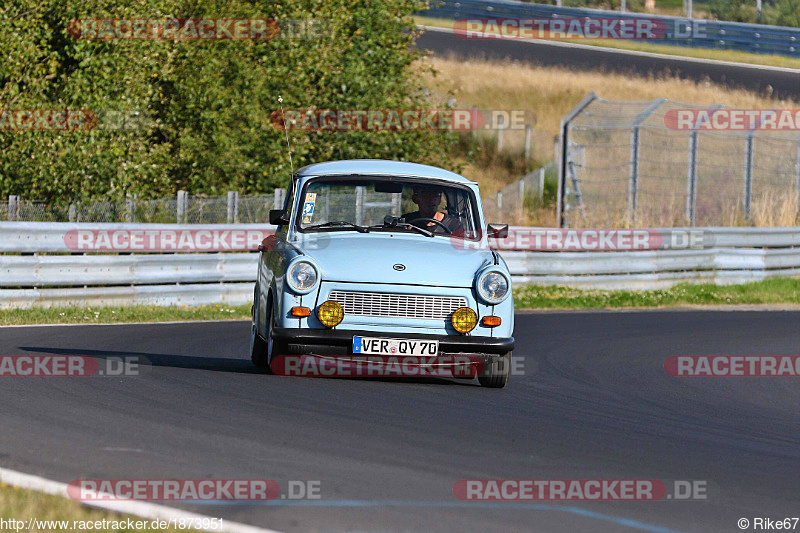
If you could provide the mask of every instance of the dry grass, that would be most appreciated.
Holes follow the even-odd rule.
[[[738,108],[791,107],[800,106],[800,102],[774,99],[768,94],[761,95],[748,91],[727,88],[708,81],[698,83],[667,75],[640,77],[604,72],[584,72],[556,67],[539,67],[512,61],[461,60],[441,57],[428,57],[419,62],[433,67],[439,72],[436,77],[426,74],[426,85],[441,102],[450,96],[454,98],[456,107],[478,107],[482,109],[518,109],[535,111],[537,118],[536,128],[550,135],[557,135],[561,118],[592,90],[602,97],[617,100],[646,101],[664,97],[679,102],[706,105],[721,103]]]
[[[537,116],[533,153],[538,163],[552,160],[553,138],[558,134],[561,118],[592,90],[602,97],[615,100],[648,101],[663,97],[679,102],[703,105],[721,104],[741,108],[798,108],[800,102],[774,99],[770,94],[762,94],[720,86],[709,81],[694,82],[667,75],[638,78],[609,72],[583,72],[554,67],[541,67],[510,61],[461,60],[429,56],[418,63],[434,103],[439,104],[452,97],[455,108],[506,109],[532,110]],[[795,199],[754,190],[751,221],[744,221],[740,210],[732,206],[728,213],[718,213],[733,225],[794,225]],[[488,197],[520,177],[524,173],[510,164],[500,164],[496,160],[467,162],[465,157],[454,158],[464,164],[463,174],[481,184],[482,194]],[[643,194],[635,225],[669,226],[685,224],[682,216],[675,220],[676,213],[682,214],[682,199],[655,196],[651,193],[649,199]],[[621,227],[629,224],[624,218],[625,209],[618,206],[606,206],[605,213],[591,213],[585,224]],[[519,219],[517,223],[540,225],[555,225],[554,210],[547,205],[525,211],[522,217],[508,216]],[[505,131],[504,151],[521,157],[525,132]],[[714,168],[714,161],[706,160],[707,166],[701,169],[704,186],[713,185],[722,171]],[[439,73],[434,76],[427,71],[432,67]],[[728,145],[720,144],[719,150],[729,150]],[[620,157],[628,158],[627,149]],[[676,179],[685,180],[683,172]],[[674,141],[683,146],[682,139]],[[609,153],[608,158],[620,155]],[[657,166],[650,171],[657,174]],[[741,190],[737,183],[733,189]]]

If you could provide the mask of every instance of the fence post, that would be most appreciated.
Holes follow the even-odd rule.
[[[186,211],[188,200],[188,196],[186,191],[179,190],[177,194],[177,223],[180,224],[185,223],[186,217]]]
[[[661,98],[653,101],[641,112],[632,121],[630,153],[630,170],[629,177],[627,220],[629,224],[635,223],[638,204],[638,197],[639,157],[639,135],[641,124],[667,99]]]
[[[286,189],[280,188],[276,188],[274,191],[273,209],[282,209],[285,202]]]
[[[472,130],[472,135],[473,139],[477,139],[478,133],[478,128],[476,127],[477,123],[478,108],[474,106],[473,105],[472,112],[471,120]]]
[[[16,221],[18,218],[19,207],[20,199],[18,195],[9,195],[8,200],[8,217],[9,221]]]
[[[503,143],[503,127],[504,119],[502,115],[498,115],[497,118],[498,135],[497,140],[497,152],[502,151]]]
[[[540,202],[543,201],[543,194],[545,178],[545,167],[541,167],[539,170],[539,182],[538,193]]]
[[[745,215],[745,220],[749,220],[751,216],[752,186],[753,152],[753,147],[754,139],[752,129],[747,134],[745,144],[745,166],[744,171],[743,204]]]
[[[798,140],[796,165],[795,186],[796,208],[796,216],[800,211],[800,140]]]
[[[134,193],[133,197],[130,193],[126,193],[126,222],[131,223],[135,223],[135,202],[136,196]]]
[[[687,187],[686,214],[686,219],[690,226],[695,226],[696,191],[697,171],[697,158],[698,136],[698,131],[690,131],[689,140],[689,159],[688,164]]]
[[[69,222],[75,222],[77,217],[77,209],[75,204],[71,203],[69,207],[68,214]]]
[[[525,160],[529,160],[531,155],[531,127],[526,125],[525,130]]]
[[[519,180],[519,188],[518,192],[519,198],[519,219],[521,223],[524,212],[525,186],[524,178]]]
[[[239,193],[236,191],[228,191],[227,200],[227,223],[236,223],[238,220],[238,207]]]
[[[561,135],[560,142],[556,144],[556,156],[555,161],[558,166],[558,182],[556,219],[558,227],[564,227],[565,220],[564,215],[565,208],[564,203],[564,193],[566,186],[567,166],[569,146],[569,128],[571,121],[598,97],[594,92],[590,92],[587,96],[561,120],[560,129]]]

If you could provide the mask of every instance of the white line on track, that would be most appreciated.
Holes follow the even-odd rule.
[[[115,512],[133,515],[152,520],[157,519],[161,520],[182,519],[211,519],[212,517],[148,502],[124,500],[126,501],[82,501],[81,504],[96,507]],[[13,486],[68,498],[67,489],[67,484],[4,468],[0,468],[0,482]],[[223,529],[191,528],[209,531],[236,533],[281,533],[274,530],[265,529],[234,522],[223,520]]]
[[[599,51],[624,55],[631,55],[696,63],[754,69],[793,73],[800,73],[800,69],[727,61],[648,52],[618,49],[605,47],[539,39],[509,38],[507,39],[489,39],[493,41],[506,41],[532,43],[550,46],[577,49]],[[429,31],[454,34],[454,29],[422,25],[418,25],[419,28]]]

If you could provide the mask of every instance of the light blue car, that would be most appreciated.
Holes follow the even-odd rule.
[[[250,355],[255,365],[268,370],[276,357],[300,354],[347,360],[367,356],[435,356],[444,363],[457,355],[469,354],[481,363],[475,373],[483,386],[504,388],[509,378],[513,346],[514,310],[509,270],[503,259],[488,246],[488,237],[504,238],[508,232],[507,224],[485,224],[478,185],[455,173],[422,164],[379,160],[347,160],[308,165],[294,174],[283,209],[270,211],[270,222],[277,226],[276,232],[262,243],[254,300]]]

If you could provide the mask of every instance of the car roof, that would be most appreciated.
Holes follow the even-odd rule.
[[[391,175],[430,178],[462,183],[475,183],[470,180],[458,174],[437,167],[415,163],[375,159],[356,159],[324,162],[308,165],[296,171],[299,176],[346,175]]]

